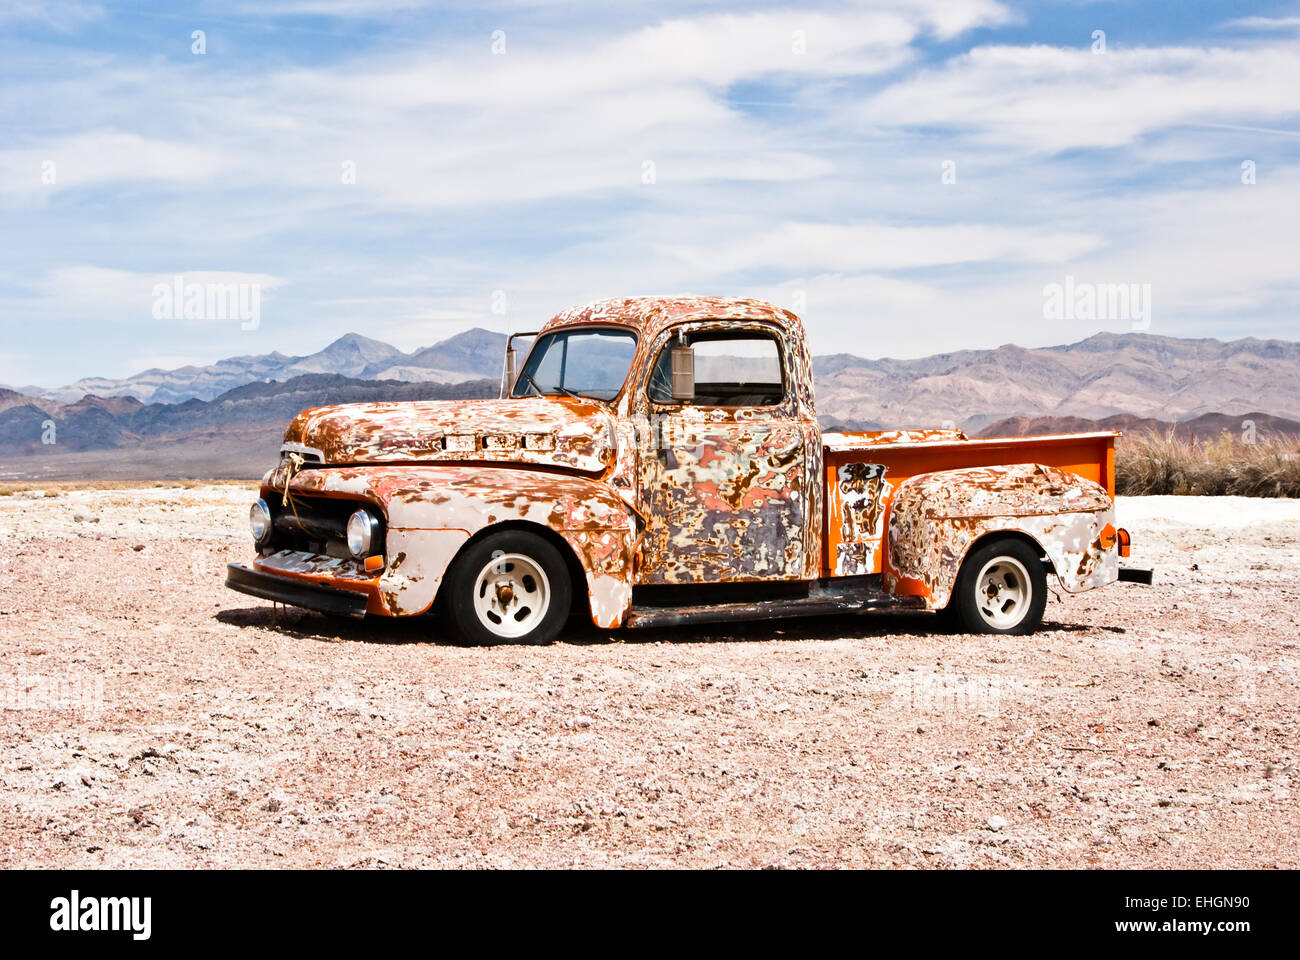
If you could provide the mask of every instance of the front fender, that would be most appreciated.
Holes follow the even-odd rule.
[[[295,493],[356,497],[377,504],[386,515],[388,565],[378,582],[386,609],[395,616],[427,612],[450,563],[467,540],[482,531],[505,523],[531,524],[551,530],[569,545],[584,572],[594,624],[606,628],[620,626],[630,606],[634,555],[640,528],[629,506],[610,487],[599,480],[528,469],[441,464],[424,466],[364,466],[303,469],[291,481]]]
[[[1050,560],[1063,589],[1073,594],[1118,580],[1118,554],[1115,548],[1114,503],[1101,485],[1064,470],[1039,464],[1017,464],[945,471],[920,475],[903,482],[893,498],[888,519],[888,546],[882,565],[884,588],[896,594],[922,596],[932,610],[946,607],[963,561],[972,544],[991,533],[1017,533],[1032,539]]]

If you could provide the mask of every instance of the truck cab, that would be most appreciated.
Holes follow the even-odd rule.
[[[974,632],[1031,632],[1041,620],[1050,575],[1067,594],[1149,574],[1119,569],[1130,539],[1114,520],[1114,433],[971,441],[955,429],[823,434],[816,418],[811,358],[799,317],[762,300],[699,297],[610,299],[559,313],[534,334],[522,359],[510,341],[498,400],[349,404],[303,410],[288,427],[279,463],[265,474],[250,516],[257,557],[228,568],[227,585],[247,594],[351,616],[436,616],[443,630],[470,643],[549,642],[574,612],[605,628],[668,626],[684,623],[907,607],[948,612]]]

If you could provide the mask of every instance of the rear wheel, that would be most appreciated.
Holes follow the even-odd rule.
[[[476,645],[492,645],[505,643],[544,644],[554,640],[566,620],[571,606],[572,588],[565,562],[556,548],[545,539],[528,531],[507,530],[489,535],[468,548],[454,564],[440,592],[442,614],[450,631],[464,642]]]
[[[972,552],[964,561],[950,603],[959,626],[969,632],[991,634],[1030,634],[1039,627],[1045,607],[1047,591],[1045,568],[1038,551],[1023,540],[1008,538],[992,542]]]

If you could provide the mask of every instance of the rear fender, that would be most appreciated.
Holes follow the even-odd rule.
[[[1118,556],[1113,502],[1101,485],[1064,470],[1039,464],[1019,464],[935,472],[904,480],[893,499],[888,520],[888,546],[882,565],[885,589],[896,594],[921,596],[932,610],[947,606],[962,563],[973,544],[991,534],[1010,533],[1030,538],[1050,561],[1063,590],[1076,593],[1118,580]]]

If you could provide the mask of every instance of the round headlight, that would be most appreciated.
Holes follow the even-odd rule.
[[[262,499],[257,499],[251,507],[249,516],[251,533],[256,543],[261,544],[269,538],[272,528],[272,519],[268,504]]]
[[[350,517],[347,524],[347,542],[348,548],[352,555],[359,559],[368,556],[375,542],[378,530],[378,521],[365,509],[355,511]]]

